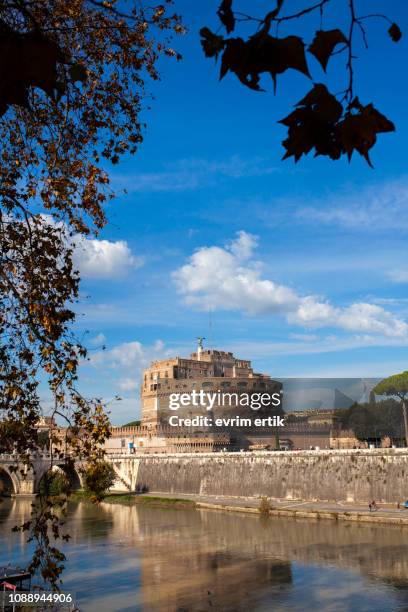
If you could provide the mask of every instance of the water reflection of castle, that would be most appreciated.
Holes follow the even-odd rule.
[[[113,427],[111,439],[107,442],[107,451],[112,453],[127,452],[207,452],[223,450],[274,449],[278,446],[282,449],[298,448],[302,449],[352,447],[359,443],[352,435],[339,440],[337,423],[333,411],[320,409],[287,414],[285,428],[270,427],[244,434],[233,431],[214,431],[204,428],[199,431],[190,428],[170,428],[163,416],[168,413],[170,395],[176,393],[180,394],[203,390],[207,393],[219,391],[231,394],[239,394],[244,392],[250,396],[263,393],[273,394],[281,390],[282,384],[266,374],[254,372],[251,361],[235,357],[231,352],[203,348],[203,338],[199,338],[197,350],[187,358],[181,357],[170,358],[154,362],[144,371],[141,389],[141,425],[133,427]],[[273,413],[284,414],[279,410]]]
[[[196,610],[291,609],[284,605],[293,587],[293,570],[298,571],[299,564],[322,566],[336,568],[351,570],[363,579],[363,587],[373,580],[381,581],[381,588],[401,589],[400,610],[407,610],[408,554],[402,535],[403,527],[383,525],[271,518],[265,521],[239,514],[200,510],[179,510],[168,508],[164,511],[150,506],[103,503],[99,505],[75,502],[70,504],[65,531],[72,536],[63,549],[70,562],[64,580],[66,590],[81,581],[81,592],[88,590],[92,597],[92,610],[135,609],[135,591],[140,588],[140,610]],[[31,511],[31,499],[7,499],[0,507],[0,531],[2,550],[7,558],[29,559],[30,550],[26,543],[27,534],[11,532],[12,527],[29,519]],[[342,585],[332,582],[330,589],[343,589]],[[98,579],[103,580],[103,588],[98,588]],[[131,600],[125,605],[127,594]],[[269,606],[264,605],[266,595]],[[351,585],[344,583],[347,591]],[[358,599],[353,609],[359,607]]]

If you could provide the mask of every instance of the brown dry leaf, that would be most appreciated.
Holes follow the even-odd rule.
[[[311,44],[308,49],[310,53],[314,55],[321,65],[324,71],[326,70],[329,59],[337,45],[341,43],[347,44],[347,39],[340,29],[334,29],[328,31],[318,30]]]
[[[235,19],[234,14],[232,10],[232,0],[222,0],[222,1],[218,9],[217,13],[223,25],[225,26],[227,33],[231,33],[235,27]]]
[[[395,23],[392,23],[388,31],[389,34],[393,42],[399,42],[399,41],[402,37],[402,33],[398,25],[394,22]]]
[[[282,39],[273,37],[261,31],[246,42],[241,38],[228,39],[225,43],[225,49],[222,58],[220,77],[222,79],[228,71],[234,72],[242,83],[253,90],[262,91],[259,86],[260,74],[268,72],[272,77],[276,89],[276,76],[290,69],[294,69],[309,77],[310,75],[305,56],[305,47],[302,39],[296,36],[289,36]]]

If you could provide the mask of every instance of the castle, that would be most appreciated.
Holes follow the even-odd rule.
[[[197,351],[191,354],[189,358],[175,358],[153,362],[149,368],[144,371],[141,395],[142,421],[143,425],[160,426],[159,414],[167,412],[170,394],[190,393],[201,390],[208,392],[224,391],[233,394],[246,393],[250,394],[279,392],[281,385],[278,381],[273,380],[268,375],[254,372],[250,361],[236,358],[233,353],[210,349],[204,351],[203,344],[204,338],[199,338]]]
[[[293,412],[285,405],[285,426],[278,428],[262,428],[245,433],[228,430],[216,431],[210,427],[191,428],[169,427],[168,421],[170,397],[175,394],[190,394],[202,391],[210,393],[225,392],[232,395],[245,393],[249,395],[280,392],[282,384],[267,374],[254,372],[250,360],[238,358],[231,352],[203,348],[203,338],[198,338],[197,350],[188,357],[175,357],[152,362],[143,373],[141,388],[141,424],[136,426],[112,427],[111,437],[104,445],[108,454],[136,453],[211,452],[220,451],[309,449],[348,448],[364,447],[368,444],[357,439],[353,431],[343,431],[333,410],[318,409]],[[225,409],[216,404],[213,411]]]
[[[226,432],[180,430],[176,432],[167,426],[163,415],[168,414],[169,403],[171,394],[190,393],[202,390],[209,392],[224,392],[232,395],[245,393],[251,395],[266,393],[270,394],[279,393],[282,384],[266,374],[254,372],[251,361],[235,357],[232,352],[203,348],[203,338],[199,337],[197,350],[188,357],[176,357],[153,362],[143,373],[141,392],[141,425],[136,427],[113,428],[112,437],[107,444],[107,452],[130,450],[148,452],[239,450],[244,444],[243,440]],[[252,440],[247,440],[246,447],[250,444]]]

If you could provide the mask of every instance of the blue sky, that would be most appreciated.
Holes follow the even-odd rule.
[[[246,89],[230,74],[220,84],[217,65],[203,57],[197,31],[204,25],[216,28],[215,10],[218,2],[195,3],[180,0],[175,3],[188,28],[188,34],[173,43],[185,58],[180,63],[167,59],[161,62],[162,80],[149,86],[155,98],[143,115],[148,125],[139,153],[111,169],[112,185],[120,192],[107,209],[109,224],[95,243],[84,243],[77,256],[83,279],[77,331],[90,349],[91,363],[82,369],[81,384],[85,392],[109,399],[118,393],[124,399],[111,407],[114,424],[137,418],[140,371],[151,359],[192,352],[198,334],[208,338],[207,343],[253,360],[255,368],[275,376],[382,376],[407,368],[408,324],[408,173],[406,156],[408,84],[404,72],[408,35],[397,45],[389,41],[385,21],[367,21],[369,52],[357,48],[356,83],[361,102],[371,102],[396,123],[397,133],[381,135],[372,154],[374,171],[358,156],[349,163],[304,157],[296,166],[292,161],[281,161],[285,128],[277,123],[312,86],[304,76],[292,72],[278,78],[278,95],[274,97],[269,79],[263,81],[268,93],[256,93]],[[389,1],[386,12],[408,33],[408,7],[403,2]],[[341,89],[344,82],[327,80],[319,67],[310,60],[315,79]],[[383,12],[385,3],[372,0],[368,12]],[[333,67],[342,67],[342,55],[335,57]],[[367,2],[356,0],[364,13]],[[282,27],[281,35],[293,33]]]

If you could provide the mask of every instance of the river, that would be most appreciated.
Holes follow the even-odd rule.
[[[73,539],[63,547],[68,559],[64,575],[64,590],[75,592],[82,612],[134,612],[263,611],[284,612],[316,610],[332,612],[383,612],[408,610],[408,529],[404,527],[377,525],[366,525],[261,517],[208,510],[161,508],[138,505],[101,504],[98,508],[84,501],[70,504],[67,528]],[[6,499],[0,506],[0,564],[24,564],[28,559],[30,551],[25,535],[9,532],[12,526],[27,519],[30,511],[30,501]]]

